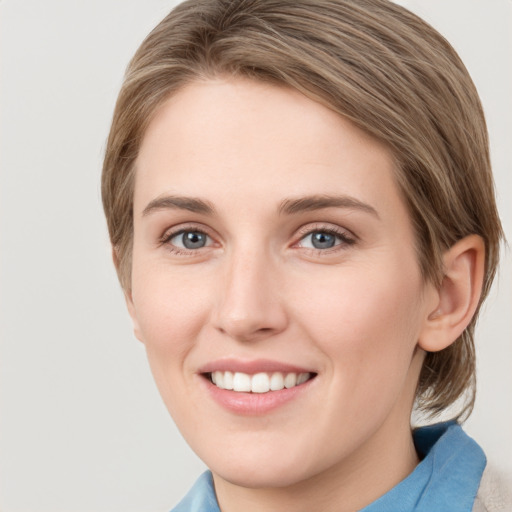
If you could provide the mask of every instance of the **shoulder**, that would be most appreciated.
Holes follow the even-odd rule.
[[[491,466],[487,466],[483,473],[478,492],[474,503],[473,512],[508,512],[512,511],[512,475],[506,475],[501,473]]]

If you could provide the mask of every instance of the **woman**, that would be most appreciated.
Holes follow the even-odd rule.
[[[137,336],[145,345],[152,371],[164,401],[186,440],[210,468],[175,511],[235,510],[394,510],[480,510],[502,498],[486,491],[485,454],[453,421],[412,432],[410,418],[413,406],[433,416],[464,397],[458,418],[468,416],[473,405],[475,365],[473,335],[477,314],[495,275],[502,232],[495,204],[485,124],[477,92],[457,54],[436,31],[408,11],[385,0],[246,1],[196,0],[180,4],[148,36],[131,62],[117,104],[106,153],[103,177],[103,198],[116,265]]]

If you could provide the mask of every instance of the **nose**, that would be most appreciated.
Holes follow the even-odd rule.
[[[280,288],[279,270],[263,254],[249,251],[235,255],[226,262],[226,271],[223,276],[214,319],[216,329],[228,336],[239,341],[254,341],[264,339],[275,335],[285,330],[288,324],[288,319],[283,297]]]

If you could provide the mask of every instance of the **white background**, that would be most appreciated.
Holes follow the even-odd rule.
[[[1,88],[0,265],[0,511],[5,512],[148,512],[170,510],[204,468],[181,439],[160,400],[148,370],[143,348],[134,338],[110,260],[109,247],[100,202],[99,182],[103,148],[125,65],[148,31],[170,10],[172,0],[0,0]],[[468,67],[480,91],[488,119],[500,209],[509,240],[512,236],[511,136],[512,132],[512,2],[508,0],[405,0],[400,2],[425,17],[453,43]],[[467,424],[467,431],[477,439],[497,465],[512,472],[512,268],[510,250],[478,330],[479,392],[476,410]]]

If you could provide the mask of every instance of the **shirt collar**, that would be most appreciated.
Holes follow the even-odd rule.
[[[459,424],[452,421],[421,428],[414,431],[414,440],[417,451],[424,458],[411,474],[379,499],[359,512],[431,512],[437,510],[450,510],[450,512],[471,512],[486,462],[486,458],[480,446],[463,431]]]
[[[198,479],[184,498],[171,512],[220,512],[215,493],[214,488],[212,475],[210,471],[205,471]]]

